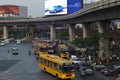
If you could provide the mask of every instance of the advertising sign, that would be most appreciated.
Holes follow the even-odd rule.
[[[60,15],[67,14],[67,0],[45,0],[45,15]]]
[[[74,13],[75,12],[81,9],[82,7],[83,9],[83,0],[68,0],[67,5],[68,3],[68,14]]]
[[[10,5],[1,5],[0,8],[0,17],[13,16],[19,16],[19,7],[18,6]]]

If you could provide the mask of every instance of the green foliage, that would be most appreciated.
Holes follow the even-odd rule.
[[[69,33],[67,32],[61,32],[58,34],[58,38],[61,40],[65,40],[68,39]]]
[[[84,45],[88,47],[94,46],[94,47],[99,45],[99,42],[100,38],[107,39],[107,36],[105,34],[101,33],[95,33],[93,34],[89,37],[84,39]]]
[[[0,41],[4,41],[6,39],[1,38]]]
[[[87,52],[84,54],[88,55],[92,55],[96,56],[97,59],[97,56],[96,51],[98,51],[99,45],[99,41],[102,37],[104,41],[105,39],[106,41],[107,37],[105,34],[101,33],[95,33],[93,34],[89,37],[82,39],[79,38],[75,38],[72,42],[73,44],[78,46],[85,47],[87,48]]]
[[[75,38],[72,42],[73,44],[78,46],[78,45],[82,46],[84,42],[84,40],[80,38]]]

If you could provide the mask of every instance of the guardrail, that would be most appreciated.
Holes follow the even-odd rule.
[[[75,13],[63,16],[61,16],[55,17],[57,16],[53,17],[49,17],[37,19],[36,18],[34,19],[26,19],[12,20],[0,20],[0,23],[9,23],[12,22],[10,23],[15,22],[19,22],[17,23],[22,22],[44,22],[49,21],[47,22],[55,21],[66,20],[78,17],[79,16],[83,16],[81,15],[86,14],[96,10],[100,10],[101,9],[115,6],[120,5],[120,0],[102,0],[91,4],[76,12]]]

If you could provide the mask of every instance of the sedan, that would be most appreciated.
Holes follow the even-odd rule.
[[[57,6],[53,6],[50,10],[49,8],[49,13],[55,13],[63,11],[64,8],[60,5],[55,5]]]

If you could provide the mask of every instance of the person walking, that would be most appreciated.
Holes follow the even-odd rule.
[[[28,53],[29,56],[31,56],[31,50],[29,50]]]
[[[8,50],[8,53],[10,53],[10,50]]]

